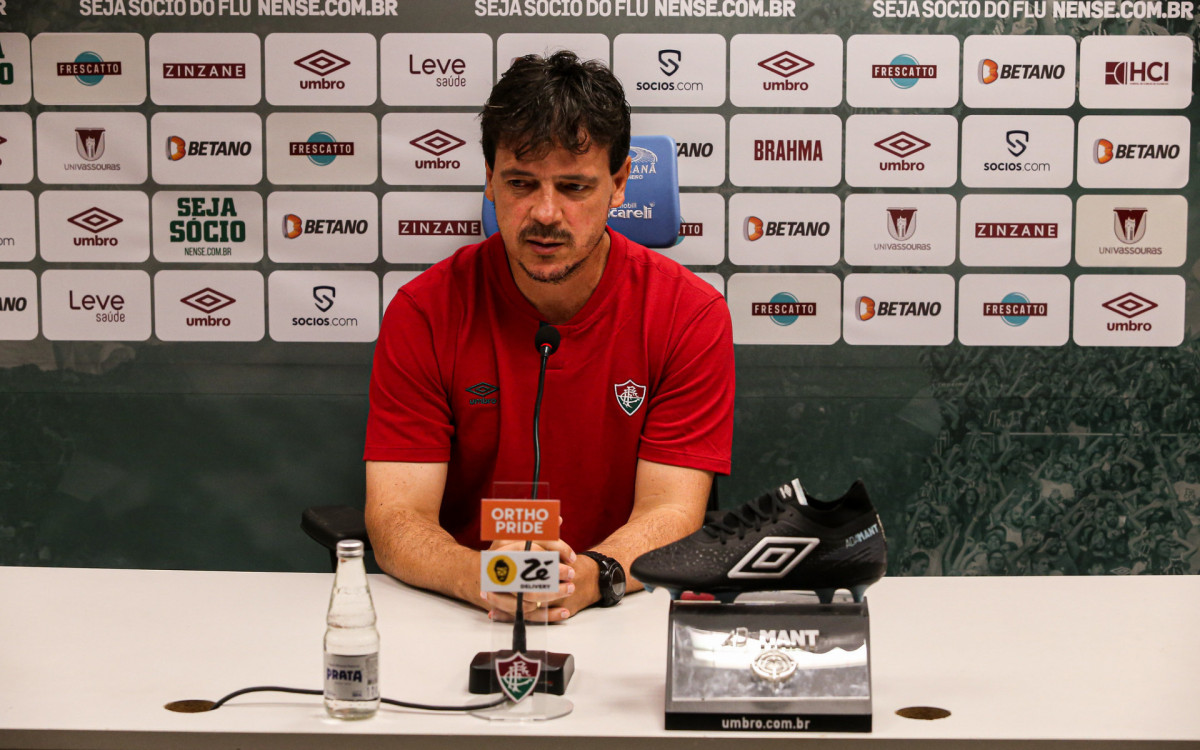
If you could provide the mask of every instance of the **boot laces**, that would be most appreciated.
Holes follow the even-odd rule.
[[[791,509],[789,501],[780,498],[776,492],[770,492],[729,512],[718,520],[707,522],[701,527],[706,534],[724,544],[735,535],[741,541],[749,529],[758,532],[766,522],[774,523],[778,521],[781,514]]]

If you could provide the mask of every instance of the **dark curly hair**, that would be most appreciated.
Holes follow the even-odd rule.
[[[630,110],[621,84],[604,64],[595,60],[583,62],[571,51],[560,51],[547,58],[531,54],[516,59],[492,90],[480,116],[484,156],[489,167],[494,168],[497,145],[511,149],[520,158],[540,158],[557,145],[580,155],[595,145],[609,149],[610,172],[616,174],[628,156],[630,140]]]

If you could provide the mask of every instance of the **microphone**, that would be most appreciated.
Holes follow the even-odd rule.
[[[524,593],[519,591],[514,616],[512,646],[511,651],[479,652],[472,662],[469,686],[470,693],[490,693],[496,691],[495,662],[514,653],[529,655],[543,661],[544,678],[539,676],[539,683],[544,682],[548,691],[562,696],[574,672],[574,660],[571,654],[548,652],[527,652],[526,623],[524,616]],[[540,411],[544,393],[545,377],[549,356],[556,352],[561,342],[561,333],[552,325],[542,320],[535,336],[535,345],[541,356],[538,384],[534,407],[533,424],[534,467],[531,499],[536,500],[538,496],[541,458],[539,430]],[[527,540],[523,548],[529,552],[532,543]]]

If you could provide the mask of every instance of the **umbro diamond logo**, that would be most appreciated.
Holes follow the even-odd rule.
[[[486,397],[498,391],[498,387],[484,382],[481,382],[465,389],[468,392],[480,397]]]
[[[874,144],[879,148],[903,159],[929,147],[930,143],[911,134],[901,131],[879,141]]]
[[[727,574],[730,579],[780,579],[786,577],[795,567],[802,560],[814,550],[821,541],[817,538],[769,536],[760,540]]]
[[[310,72],[322,77],[326,76],[349,65],[350,61],[322,49],[296,60],[294,64]]]
[[[1133,293],[1129,292],[1102,304],[1102,306],[1128,319],[1132,319],[1158,307],[1157,303]]]
[[[189,306],[209,314],[233,304],[236,300],[232,297],[210,288],[206,288],[180,299],[180,301]]]
[[[95,235],[120,223],[123,219],[96,207],[92,207],[85,211],[68,218],[67,221]]]
[[[790,51],[784,51],[757,63],[761,67],[781,77],[788,78],[813,66],[814,63]]]
[[[436,156],[440,156],[464,145],[465,141],[441,130],[436,129],[410,141],[411,145]]]

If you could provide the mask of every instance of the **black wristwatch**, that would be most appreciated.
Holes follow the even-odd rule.
[[[625,594],[626,588],[626,574],[620,563],[614,559],[595,551],[588,550],[580,553],[596,561],[599,569],[599,576],[598,581],[600,593],[600,601],[596,604],[603,607],[610,607],[619,603]]]

